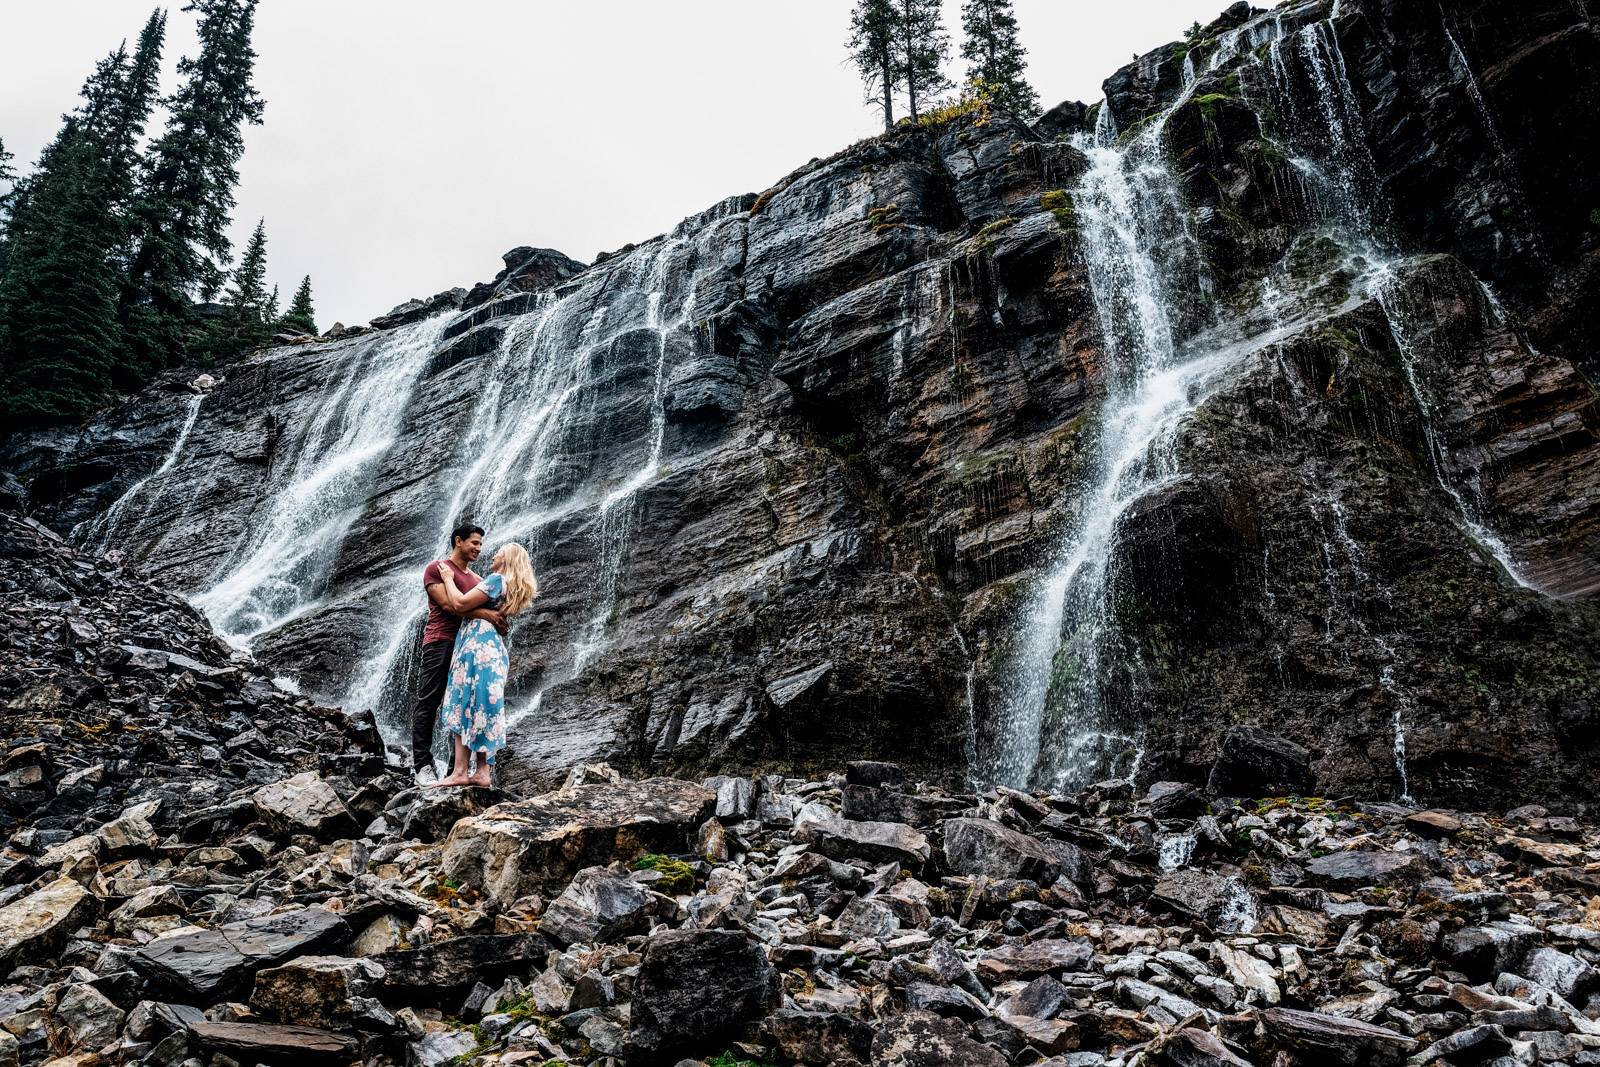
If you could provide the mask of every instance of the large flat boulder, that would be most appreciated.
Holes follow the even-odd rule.
[[[498,804],[482,814],[457,821],[445,842],[442,864],[445,873],[478,887],[502,907],[533,891],[563,884],[581,869],[650,852],[682,852],[690,849],[697,828],[715,809],[717,793],[693,783],[664,777],[631,782],[582,785],[529,799]]]
[[[234,1060],[245,1063],[278,1064],[322,1063],[337,1064],[349,1063],[356,1058],[358,1042],[352,1037],[320,1029],[293,1025],[277,1025],[256,1023],[203,1021],[192,1023],[188,1032],[192,1043],[203,1050],[224,1054]]]
[[[562,945],[614,940],[635,930],[646,919],[655,897],[643,884],[606,868],[595,867],[582,870],[543,913],[539,928],[541,933]]]
[[[1061,873],[1062,863],[1058,856],[1032,837],[992,820],[968,818],[947,819],[943,825],[943,848],[946,865],[954,872],[998,878],[1027,879],[1045,885],[1053,884]]]
[[[1397,1063],[1417,1048],[1416,1040],[1391,1030],[1353,1019],[1302,1010],[1275,1007],[1259,1011],[1257,1016],[1259,1033],[1263,1044],[1271,1049],[1291,1052],[1303,1061],[1361,1067],[1376,1064]]]
[[[131,956],[132,966],[152,981],[209,1002],[238,989],[258,970],[337,946],[349,936],[348,927],[340,916],[319,907],[309,907],[227,924],[213,929],[189,928],[177,930],[153,940]]]
[[[101,901],[73,879],[63,876],[49,883],[32,893],[0,909],[0,973],[7,972],[17,963],[41,959],[58,948],[74,930],[98,917]]]
[[[873,863],[898,862],[912,869],[920,869],[928,860],[931,850],[925,835],[904,823],[850,820],[846,819],[825,819],[804,824],[796,830],[795,837],[812,845],[819,853],[836,860],[858,859]]]
[[[1312,859],[1307,865],[1307,872],[1316,883],[1334,889],[1349,890],[1372,886],[1387,886],[1418,881],[1427,870],[1426,860],[1418,854],[1388,851],[1357,851],[1353,850],[1333,853]]]
[[[314,771],[308,771],[262,787],[251,797],[259,816],[276,832],[285,836],[302,833],[326,840],[358,833],[356,821],[332,787]]]
[[[376,995],[386,1003],[436,1005],[442,1000],[459,996],[479,981],[495,982],[514,971],[525,973],[536,964],[542,965],[551,947],[547,938],[532,934],[475,934],[452,938],[415,949],[380,953],[367,958],[384,970]]]

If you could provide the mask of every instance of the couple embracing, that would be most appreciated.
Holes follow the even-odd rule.
[[[490,574],[483,579],[469,569],[483,549],[484,529],[465,523],[452,531],[449,556],[427,564],[423,576],[428,615],[422,641],[418,694],[412,716],[412,755],[419,782],[431,777],[435,720],[453,741],[453,765],[449,774],[433,785],[490,787],[495,755],[506,743],[505,690],[510,661],[505,636],[510,619],[526,609],[539,592],[527,550],[516,542],[503,545],[492,557]]]

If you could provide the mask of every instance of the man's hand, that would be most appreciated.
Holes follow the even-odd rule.
[[[469,613],[465,618],[474,619],[479,619],[489,622],[504,637],[508,631],[508,623],[500,612],[485,608],[480,608]]]

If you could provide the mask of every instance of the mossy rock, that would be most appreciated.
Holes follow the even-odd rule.
[[[693,870],[686,861],[654,853],[647,853],[635,859],[632,864],[633,870],[654,870],[662,876],[657,885],[661,891],[673,895],[692,891],[695,881]]]

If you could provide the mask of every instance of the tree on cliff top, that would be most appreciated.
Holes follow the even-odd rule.
[[[949,37],[942,24],[940,0],[893,0],[896,11],[894,56],[901,83],[906,93],[911,117],[914,121],[920,117],[923,105],[935,95],[949,88],[951,84],[942,69],[949,52]]]
[[[851,57],[864,82],[868,102],[877,102],[881,107],[886,131],[893,128],[894,94],[900,83],[895,57],[895,31],[897,16],[892,0],[859,0],[852,14],[851,35],[847,43]]]
[[[232,274],[231,284],[226,295],[227,312],[225,320],[213,344],[213,353],[220,359],[234,358],[266,343],[270,335],[274,312],[269,312],[266,285],[266,243],[264,220],[260,220],[247,244],[237,267]]]
[[[318,332],[315,321],[310,275],[306,275],[299,286],[286,313],[279,322],[280,328],[316,336]]]
[[[251,84],[256,55],[250,43],[257,0],[194,0],[183,9],[199,11],[199,58],[184,57],[177,66],[183,85],[167,102],[170,113],[164,133],[148,149],[135,205],[136,241],[123,294],[121,317],[135,360],[131,369],[135,385],[152,371],[179,362],[196,330],[192,294],[216,290],[231,245],[226,234],[238,179],[237,164],[244,150],[242,126],[261,122],[264,103]]]
[[[964,38],[961,55],[968,61],[968,81],[984,85],[993,103],[1021,117],[1033,116],[1039,109],[1038,95],[1025,78],[1025,50],[1021,45],[1012,0],[966,0],[962,10]]]

